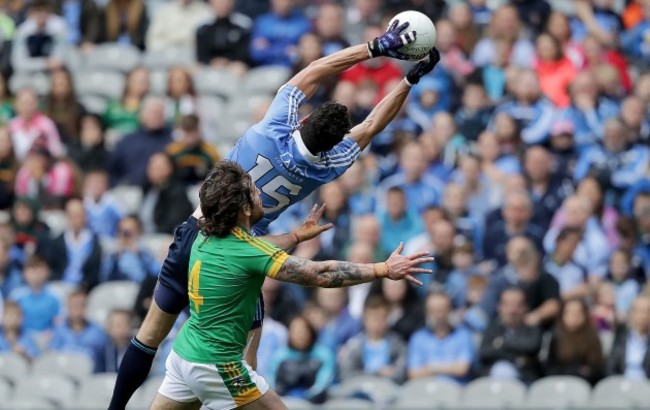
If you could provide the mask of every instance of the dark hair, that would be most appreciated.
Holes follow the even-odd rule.
[[[341,141],[350,130],[352,126],[351,119],[347,107],[341,104],[334,102],[327,102],[310,114],[301,127],[301,136],[308,150],[313,154],[328,151]]]
[[[399,186],[393,186],[388,189],[387,194],[394,193],[403,195],[405,194],[404,189]]]
[[[370,295],[366,300],[363,308],[364,312],[368,310],[386,309],[387,311],[389,308],[389,303],[383,295],[379,294],[380,295]]]
[[[580,237],[582,236],[582,230],[578,228],[568,227],[564,227],[559,233],[556,240],[556,243],[562,242],[572,235],[576,235]]]
[[[182,130],[187,132],[191,131],[195,131],[199,130],[200,121],[198,116],[194,114],[187,114],[189,115],[182,116],[179,121],[179,128]]]
[[[29,10],[51,10],[51,6],[49,1],[47,0],[33,0],[29,6]]]
[[[69,293],[67,299],[69,300],[75,297],[79,296],[88,297],[88,292],[82,288],[76,288]]]
[[[45,259],[40,256],[35,254],[35,255],[30,256],[26,261],[24,265],[24,269],[33,268],[43,267],[47,269],[49,269],[49,265]]]
[[[143,229],[142,222],[138,215],[133,213],[134,214],[129,214],[121,218],[118,224],[126,220],[131,220],[135,222],[139,231],[139,233],[143,233]]]
[[[552,346],[553,351],[551,353],[560,364],[571,365],[578,363],[584,365],[590,365],[597,372],[603,372],[604,360],[602,352],[601,343],[597,331],[592,322],[587,304],[582,298],[571,298],[562,303],[559,319],[556,326]],[[567,329],[564,324],[563,316],[567,306],[574,302],[579,303],[586,322],[578,329],[572,332]],[[598,376],[598,374],[592,376]]]
[[[210,171],[199,191],[200,206],[203,216],[199,222],[199,226],[204,235],[222,237],[228,234],[236,225],[239,212],[245,206],[251,206],[254,201],[254,188],[249,175],[236,163],[229,161],[221,161]]]
[[[303,316],[298,315],[291,319],[289,326],[289,328],[294,321],[302,321],[306,327],[308,331],[311,341],[307,347],[304,351],[307,352],[311,350],[317,342],[318,334],[316,330],[312,324]],[[288,344],[291,349],[299,350],[292,344],[290,336]]]

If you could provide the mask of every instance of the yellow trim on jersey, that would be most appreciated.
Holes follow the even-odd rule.
[[[232,231],[232,234],[238,239],[246,242],[271,257],[273,264],[265,275],[271,278],[275,277],[284,263],[285,263],[289,256],[287,253],[277,248],[273,245],[265,241],[252,237],[241,228],[236,226]]]
[[[263,396],[262,395],[259,389],[255,386],[248,389],[234,397],[233,398],[237,406],[242,406],[258,399]]]

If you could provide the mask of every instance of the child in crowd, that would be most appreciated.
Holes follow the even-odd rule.
[[[610,256],[609,269],[607,276],[614,286],[616,297],[616,314],[618,318],[622,319],[626,318],[633,302],[639,292],[639,285],[637,281],[630,277],[631,269],[631,254],[624,250],[618,249]]]
[[[87,172],[84,181],[83,193],[86,212],[90,229],[101,237],[114,238],[117,232],[117,227],[123,213],[119,206],[108,192],[109,184],[109,176],[106,170],[100,168]]]
[[[7,301],[4,305],[3,321],[0,330],[0,352],[12,352],[22,356],[30,360],[34,359],[39,353],[39,348],[32,332],[24,329],[24,318],[23,313],[19,305],[12,301]]]

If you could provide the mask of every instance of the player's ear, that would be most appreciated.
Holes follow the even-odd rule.
[[[243,206],[242,211],[246,217],[248,217],[252,216],[252,210],[250,205],[248,204],[247,204]]]

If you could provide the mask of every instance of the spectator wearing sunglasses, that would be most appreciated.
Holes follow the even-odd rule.
[[[102,271],[102,281],[124,280],[128,280],[140,283],[150,275],[156,275],[158,271],[157,263],[153,255],[141,245],[140,239],[142,232],[142,228],[140,220],[135,216],[127,216],[122,218],[118,226],[117,235],[117,249],[106,257]]]

